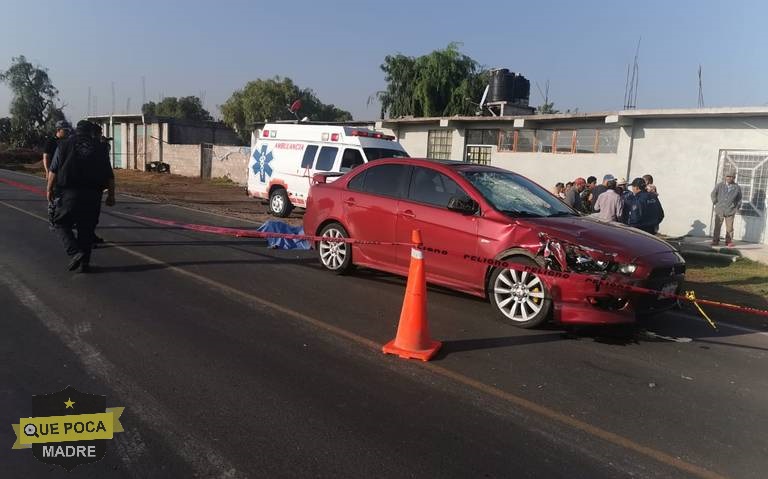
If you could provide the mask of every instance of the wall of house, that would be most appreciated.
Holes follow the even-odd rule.
[[[633,148],[629,168],[631,178],[650,173],[654,178],[666,216],[660,231],[670,235],[710,235],[712,223],[712,206],[709,195],[715,184],[719,181],[717,169],[721,150],[762,150],[768,158],[768,118],[733,118],[713,119],[656,119],[635,121]],[[735,230],[737,239],[746,234],[768,245],[768,236],[765,232],[765,217],[745,217],[737,216]],[[765,203],[765,191],[751,191],[753,201],[763,203],[763,215],[767,213]],[[768,175],[768,160],[766,160],[762,175]]]
[[[169,141],[174,144],[191,144],[208,143],[216,145],[240,145],[242,142],[234,131],[226,126],[217,124],[201,125],[186,124],[182,122],[168,122],[169,137]]]
[[[213,146],[212,174],[212,178],[227,178],[236,183],[242,185],[246,185],[247,181],[247,171],[250,154],[250,147],[224,146]]]
[[[163,146],[163,154],[162,161],[170,165],[170,173],[173,174],[191,177],[200,177],[201,171],[201,149],[200,145],[179,145],[167,144]]]

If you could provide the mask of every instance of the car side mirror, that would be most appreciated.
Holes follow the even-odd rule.
[[[467,196],[454,196],[450,198],[447,207],[450,211],[455,211],[466,214],[474,214],[478,211],[479,207],[478,203],[469,197]]]

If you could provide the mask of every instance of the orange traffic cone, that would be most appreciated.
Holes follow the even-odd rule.
[[[441,346],[441,342],[430,340],[427,318],[426,295],[426,281],[424,268],[423,251],[412,246],[411,253],[411,259],[405,295],[398,328],[396,338],[383,346],[382,351],[389,354],[394,354],[404,358],[412,358],[427,361],[434,356]],[[419,246],[422,245],[420,230],[413,230],[411,242]]]

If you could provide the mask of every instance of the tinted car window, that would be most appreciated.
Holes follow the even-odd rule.
[[[319,153],[315,169],[325,171],[330,171],[333,167],[338,150],[338,148],[334,147],[322,147]]]
[[[408,198],[414,201],[441,207],[447,207],[449,200],[455,196],[467,196],[465,192],[455,182],[445,175],[436,171],[425,168],[416,168],[412,177]]]
[[[364,171],[356,176],[347,183],[347,188],[354,191],[363,191],[363,187],[365,178],[367,172]]]
[[[373,167],[367,170],[366,172],[362,191],[373,194],[394,197],[404,197],[408,186],[412,167],[404,165],[390,164]]]
[[[382,158],[391,158],[410,157],[407,153],[401,150],[390,149],[382,148],[375,148],[372,147],[368,148],[363,148],[368,161],[371,161]]]
[[[357,166],[364,164],[364,160],[360,150],[347,148],[344,151],[341,163],[339,170],[345,172],[350,170]]]
[[[306,149],[302,161],[301,168],[311,168],[317,151],[318,147],[317,145],[309,145]]]

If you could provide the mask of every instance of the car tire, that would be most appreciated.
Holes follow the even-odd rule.
[[[285,217],[289,216],[294,206],[291,204],[286,191],[284,188],[275,188],[270,192],[269,203],[269,210],[274,216],[281,217]]]
[[[547,286],[541,276],[531,272],[514,270],[505,268],[494,268],[490,277],[488,288],[488,295],[491,303],[496,311],[505,322],[523,328],[535,328],[547,321],[552,304],[552,300]],[[526,257],[518,256],[505,260],[512,265],[541,267],[535,261]]]
[[[321,240],[316,243],[316,248],[320,262],[325,268],[337,274],[344,274],[348,272],[353,268],[352,257],[352,246],[350,243],[338,242],[325,242]],[[334,222],[323,227],[320,233],[321,237],[344,238],[349,238],[347,231],[341,224]]]

